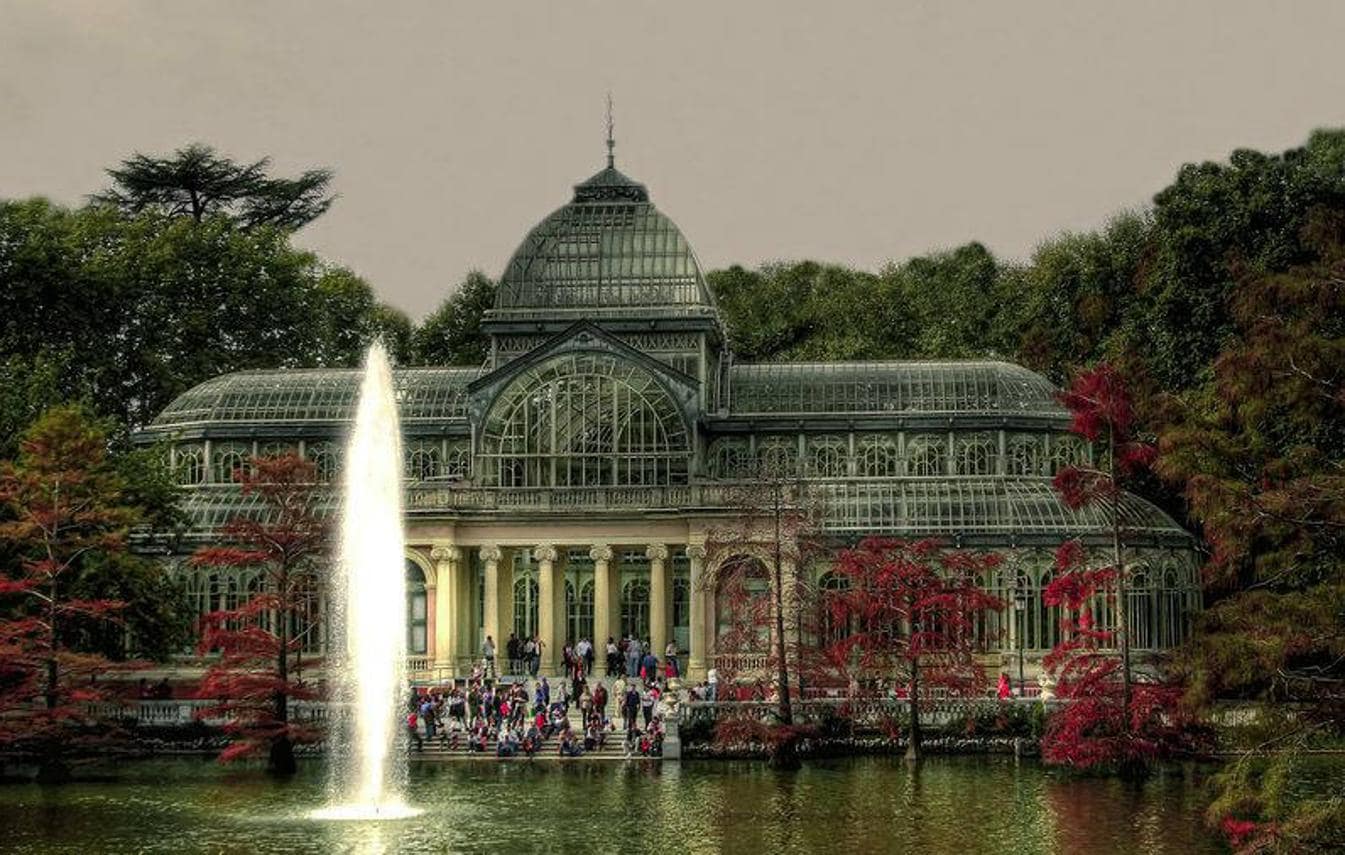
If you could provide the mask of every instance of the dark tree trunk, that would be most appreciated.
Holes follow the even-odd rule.
[[[288,737],[281,735],[272,741],[269,751],[267,769],[268,773],[275,776],[293,776],[297,771],[297,762],[292,741]]]
[[[912,660],[911,667],[911,675],[908,686],[908,705],[910,722],[908,743],[904,758],[912,763],[921,759],[921,732],[918,697],[919,691],[919,669],[918,662]]]

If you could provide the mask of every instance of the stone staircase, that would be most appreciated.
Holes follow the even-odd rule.
[[[507,762],[537,760],[545,761],[566,760],[598,760],[615,761],[660,759],[643,757],[636,753],[627,756],[625,745],[625,734],[620,727],[620,717],[616,716],[616,730],[607,732],[605,744],[576,758],[561,756],[559,751],[560,741],[559,736],[553,736],[545,740],[541,748],[530,757],[520,752],[513,757],[497,757],[495,745],[492,741],[485,752],[472,752],[467,749],[467,733],[458,731],[456,747],[452,743],[453,732],[437,734],[433,740],[425,739],[421,750],[411,749],[409,756],[413,761],[484,760]],[[577,705],[572,703],[567,716],[571,728],[577,736],[583,733],[582,717]],[[609,700],[608,707],[609,715],[615,712],[614,702]],[[610,693],[612,680],[604,679]],[[529,697],[531,697],[533,684],[529,681]]]

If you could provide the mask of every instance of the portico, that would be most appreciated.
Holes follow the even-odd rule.
[[[542,646],[540,673],[551,675],[560,671],[563,645],[587,638],[593,643],[600,668],[607,639],[635,636],[661,657],[670,641],[675,644],[684,675],[697,680],[705,675],[709,642],[705,617],[713,612],[712,594],[704,589],[706,551],[703,540],[692,541],[686,532],[659,532],[659,526],[642,525],[645,535],[612,527],[599,534],[553,527],[536,527],[548,536],[524,539],[517,526],[502,527],[463,539],[419,542],[411,536],[407,560],[417,568],[434,567],[425,580],[429,632],[423,653],[425,665],[442,674],[463,673],[479,660],[485,637],[494,639],[500,671],[508,670],[506,646],[511,633],[524,640],[536,635]]]

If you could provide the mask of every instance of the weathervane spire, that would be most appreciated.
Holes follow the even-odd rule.
[[[609,90],[606,100],[606,127],[607,167],[610,169],[614,168],[614,147],[615,143],[614,138],[613,101],[611,93]]]

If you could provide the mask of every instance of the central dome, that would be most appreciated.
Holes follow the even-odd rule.
[[[667,307],[686,313],[691,306],[713,311],[713,302],[700,267],[687,240],[675,224],[653,206],[644,186],[610,166],[575,187],[573,199],[533,228],[515,252],[501,277],[494,312],[495,317],[560,311],[595,316]]]

